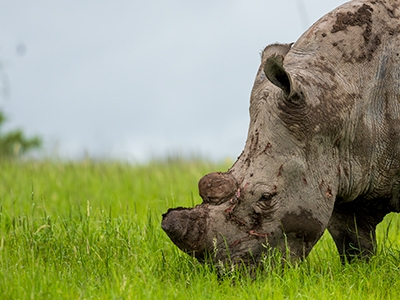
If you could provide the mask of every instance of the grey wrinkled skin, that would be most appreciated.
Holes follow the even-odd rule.
[[[277,44],[266,47],[262,54],[262,61],[255,80],[250,103],[250,123],[245,149],[228,173],[211,173],[199,181],[199,190],[204,202],[194,208],[171,209],[163,215],[162,228],[179,248],[203,261],[208,253],[214,262],[243,263],[248,266],[257,266],[269,248],[289,249],[291,258],[302,259],[307,256],[326,229],[331,233],[343,262],[357,256],[367,258],[376,251],[375,227],[390,212],[399,212],[400,166],[400,0],[349,1],[324,16],[302,35],[295,44]]]

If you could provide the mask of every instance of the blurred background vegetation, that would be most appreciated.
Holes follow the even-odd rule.
[[[0,157],[4,159],[5,158],[11,158],[20,156],[27,153],[32,150],[40,148],[42,145],[42,139],[38,136],[26,137],[24,133],[21,129],[16,129],[8,132],[4,132],[3,128],[5,123],[7,119],[4,114],[4,113],[0,111]]]

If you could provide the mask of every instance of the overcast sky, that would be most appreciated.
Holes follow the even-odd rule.
[[[216,0],[191,1],[187,0],[105,1],[93,0],[43,1],[0,0],[0,60],[3,73],[10,89],[8,97],[0,98],[0,107],[8,117],[7,129],[21,128],[29,135],[37,134],[43,137],[47,152],[70,158],[79,158],[86,152],[95,157],[109,156],[133,160],[143,160],[175,153],[202,155],[213,159],[236,158],[242,150],[246,139],[249,119],[248,112],[250,92],[260,60],[259,53],[266,45],[277,42],[294,42],[316,20],[346,1],[334,0],[325,1],[317,0]]]

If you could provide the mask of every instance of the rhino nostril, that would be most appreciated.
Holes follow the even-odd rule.
[[[198,184],[199,189],[199,193],[203,200],[203,202],[212,204],[217,205],[222,203],[228,201],[234,197],[237,190],[238,185],[236,180],[232,175],[228,173],[217,172],[208,174],[201,178]]]

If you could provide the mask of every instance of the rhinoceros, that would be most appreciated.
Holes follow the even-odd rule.
[[[355,256],[367,259],[376,252],[376,227],[389,212],[400,212],[400,0],[355,0],[342,5],[318,20],[293,44],[272,44],[264,49],[250,99],[250,125],[244,150],[232,167],[226,173],[218,172],[205,175],[199,182],[199,193],[204,202],[192,208],[176,208],[164,213],[161,226],[175,245],[201,262],[210,258],[214,263],[223,262],[256,267],[273,249],[288,253],[292,259],[303,260],[327,229],[333,238],[342,261],[351,261]]]

